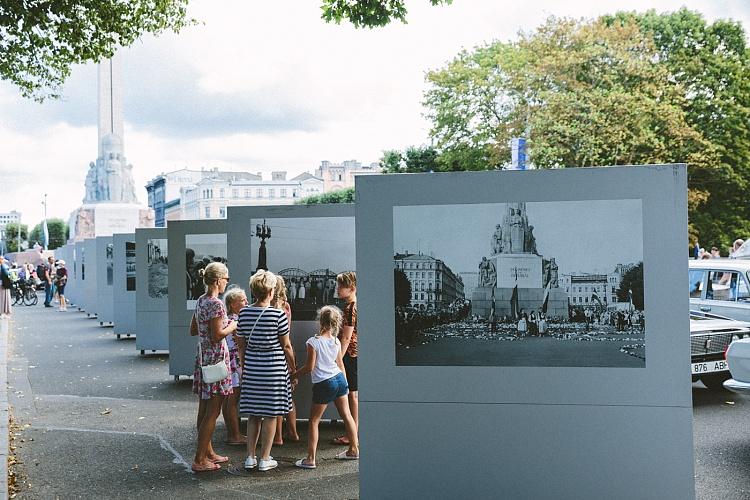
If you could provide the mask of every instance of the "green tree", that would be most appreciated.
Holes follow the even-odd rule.
[[[48,249],[52,250],[64,246],[69,237],[69,226],[61,219],[57,218],[47,219],[49,239]],[[38,242],[43,246],[43,222],[39,222],[32,230],[30,234],[30,241],[35,243]]]
[[[348,20],[357,28],[365,27],[369,28],[385,26],[395,19],[405,24],[407,11],[404,0],[323,0],[322,9],[322,18],[327,22],[334,22],[338,24],[343,20]],[[453,0],[429,0],[432,5],[451,4]]]
[[[7,80],[19,88],[23,96],[42,101],[49,97],[59,97],[60,87],[70,74],[72,65],[101,60],[112,56],[118,48],[128,46],[146,33],[158,34],[170,29],[176,32],[193,21],[186,16],[187,0],[87,0],[65,1],[39,0],[24,1],[14,0],[0,0],[0,79]]]
[[[6,252],[15,252],[19,251],[18,244],[19,223],[14,223],[12,222],[5,225],[3,239],[6,245]],[[28,226],[24,224],[20,224],[21,244],[28,240]]]
[[[641,262],[625,273],[622,280],[619,288],[616,293],[619,302],[629,302],[631,292],[634,307],[639,310],[644,310],[644,290],[643,263]]]
[[[405,273],[399,269],[394,269],[395,307],[408,307],[411,301],[411,285]]]
[[[437,160],[438,156],[437,150],[431,146],[410,146],[402,153],[397,150],[388,150],[384,151],[380,163],[384,173],[410,173],[433,172],[439,170],[439,165]]]
[[[319,204],[342,203],[353,203],[355,192],[353,187],[331,192],[320,195],[309,196],[298,201],[296,204]]]
[[[658,50],[659,58],[669,71],[669,79],[684,88],[682,108],[689,124],[714,145],[718,153],[718,160],[712,169],[689,168],[690,202],[690,232],[692,238],[697,238],[707,246],[728,247],[737,236],[750,234],[750,206],[745,199],[750,183],[750,60],[745,29],[740,22],[722,19],[709,23],[699,13],[683,8],[673,13],[659,14],[652,10],[643,14],[621,13],[604,18],[610,23],[637,22],[643,31],[651,36]]]

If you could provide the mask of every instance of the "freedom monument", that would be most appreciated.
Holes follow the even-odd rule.
[[[558,279],[558,267],[554,258],[546,259],[538,253],[534,233],[534,226],[529,224],[525,202],[508,203],[502,223],[496,225],[494,233],[491,238],[491,256],[482,258],[479,264],[478,285],[472,293],[472,313],[490,321],[507,317],[515,320],[521,312],[542,311],[549,317],[568,318],[568,294],[559,288]]]
[[[137,203],[132,172],[132,165],[128,164],[124,154],[124,143],[122,89],[122,70],[120,57],[116,55],[110,59],[99,63],[98,68],[98,156],[95,162],[90,162],[85,184],[85,195],[82,206],[72,213],[69,222],[71,242],[99,236],[110,236],[114,233],[132,233],[136,227],[154,227],[154,215],[152,210]]]

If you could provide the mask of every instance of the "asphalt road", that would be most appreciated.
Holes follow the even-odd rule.
[[[247,473],[237,468],[244,458],[244,449],[224,447],[225,430],[220,420],[213,440],[218,451],[230,455],[231,463],[220,472],[196,476],[186,472],[194,452],[196,403],[189,380],[174,382],[168,374],[167,357],[162,355],[139,357],[132,339],[117,340],[110,329],[78,312],[59,313],[54,309],[16,307],[8,364],[9,396],[18,422],[25,428],[16,439],[22,472],[29,484],[17,498],[244,498],[353,498],[358,496],[358,463],[334,461],[333,455],[342,449],[326,443],[342,429],[325,423],[321,428],[321,462],[315,471],[303,471],[293,467],[293,462],[304,455],[304,444],[287,444],[272,451],[281,466],[267,473]],[[709,391],[698,382],[693,385],[696,494],[698,499],[750,499],[750,397]],[[304,423],[300,430],[306,436]]]

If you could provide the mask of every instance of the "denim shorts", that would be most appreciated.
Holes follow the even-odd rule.
[[[346,396],[348,393],[348,386],[343,374],[340,373],[332,377],[323,381],[313,384],[313,403],[318,404],[327,404],[342,396]]]

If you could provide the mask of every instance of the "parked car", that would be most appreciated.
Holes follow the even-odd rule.
[[[742,394],[750,395],[750,337],[732,342],[727,352],[726,356],[732,378],[724,381],[723,385],[728,390]]]
[[[750,339],[750,323],[740,321],[701,311],[690,311],[691,360],[691,373],[693,382],[700,380],[708,389],[722,390],[724,381],[731,378],[728,364],[726,360],[726,352],[732,342],[745,338]]]
[[[689,260],[689,284],[690,306],[691,310],[715,314],[740,321],[750,321],[750,260],[742,259],[735,259],[715,258],[717,259],[695,260]]]

